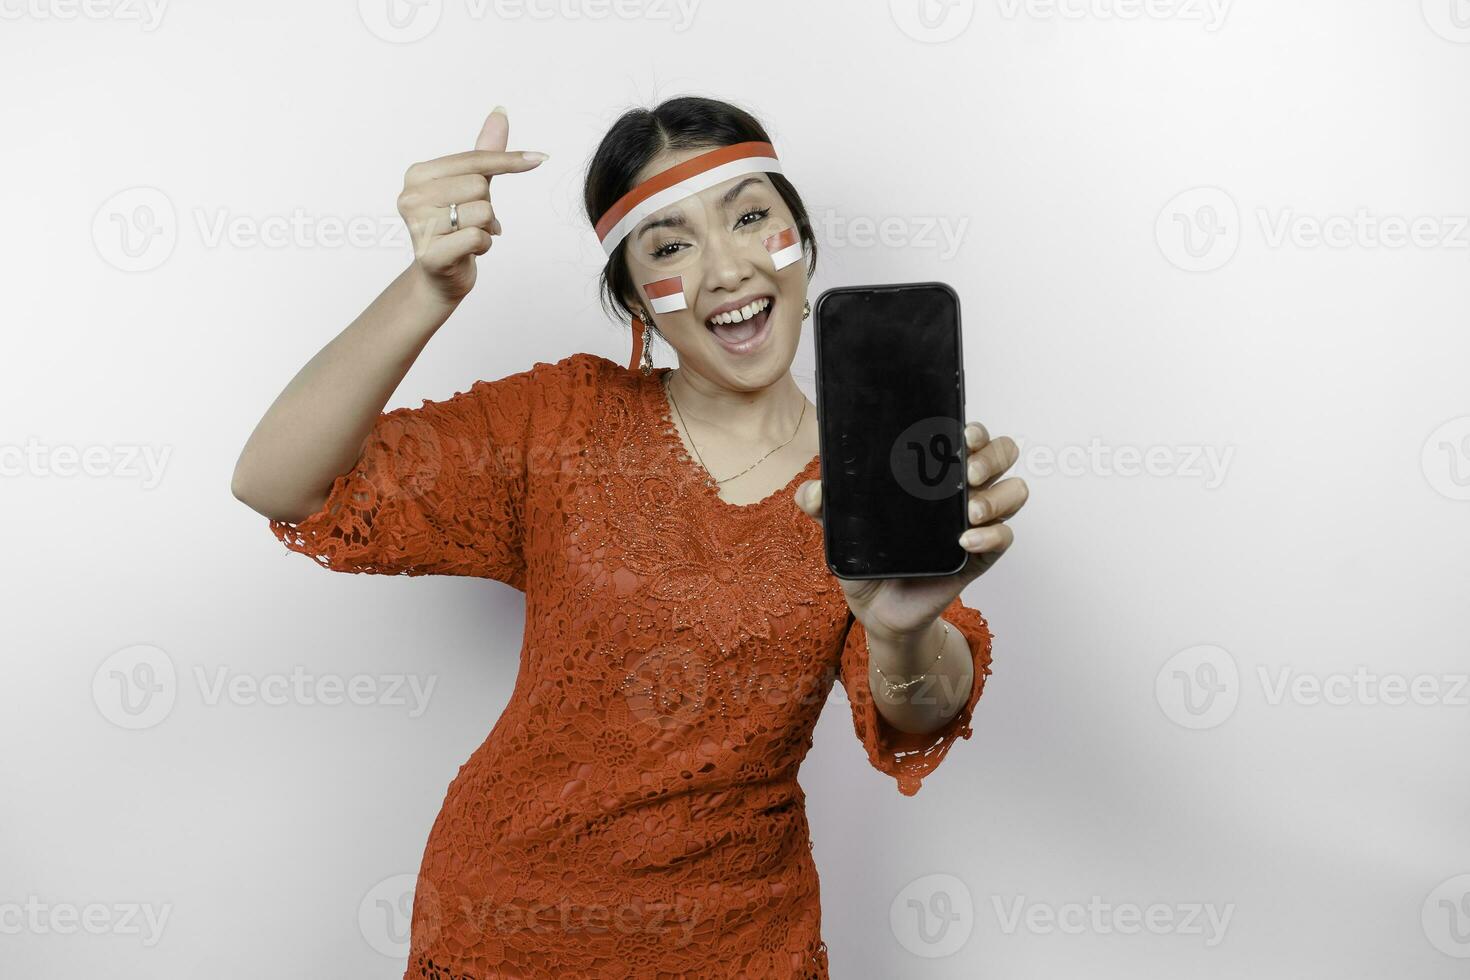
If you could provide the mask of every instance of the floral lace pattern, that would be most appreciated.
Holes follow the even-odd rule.
[[[967,641],[976,670],[968,701],[946,727],[924,736],[898,732],[878,715],[868,684],[866,638],[823,559],[820,525],[795,506],[794,487],[821,472],[815,457],[785,487],[750,505],[728,504],[687,454],[670,420],[660,369],[647,379],[597,355],[575,354],[419,407],[381,414],[354,468],[336,480],[321,511],[298,523],[270,523],[281,542],[332,570],[381,574],[454,574],[497,579],[526,593],[526,624],[515,687],[505,711],[450,784],[426,845],[414,898],[407,979],[484,980],[494,977],[827,977],[816,872],[798,770],[812,743],[813,727],[835,682],[844,683],[855,733],[873,766],[912,796],[958,738],[971,738],[970,718],[990,670],[991,633],[982,615],[956,599],[943,614]]]

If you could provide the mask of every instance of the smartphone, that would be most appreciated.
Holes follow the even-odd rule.
[[[831,288],[820,294],[813,308],[818,422],[826,563],[835,576],[847,579],[939,576],[957,573],[968,559],[957,538],[968,528],[966,470],[968,455],[963,437],[965,397],[959,299],[953,288],[939,281]]]

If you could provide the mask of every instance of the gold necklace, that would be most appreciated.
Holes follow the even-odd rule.
[[[806,402],[803,398],[803,403],[797,426],[792,435],[784,442],[771,450],[739,473],[721,480],[712,481],[717,485],[735,479],[752,469],[771,455],[791,442],[799,431],[804,418]],[[663,385],[672,403],[681,426],[688,435],[687,425],[682,418],[676,399],[672,391],[672,374],[669,374]],[[690,435],[689,440],[702,467],[708,475],[710,473]]]

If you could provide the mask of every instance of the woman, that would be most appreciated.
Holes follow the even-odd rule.
[[[961,541],[973,556],[962,573],[942,579],[836,580],[824,565],[816,413],[788,372],[800,338],[815,247],[803,202],[772,158],[669,202],[672,175],[696,171],[770,140],[754,117],[722,101],[681,98],[622,115],[602,141],[587,171],[584,203],[610,257],[602,277],[606,301],[637,318],[633,367],[578,353],[413,409],[381,410],[414,359],[476,282],[476,262],[501,230],[490,201],[490,179],[533,169],[545,155],[506,152],[507,118],[497,107],[472,150],[411,166],[398,205],[414,236],[416,259],[353,323],[304,367],[263,418],[240,457],[233,488],[289,546],[338,571],[492,577],[526,592],[526,625],[516,686],[504,714],[452,782],[428,840],[415,894],[408,977],[827,976],[816,876],[797,771],[832,683],[840,675],[869,761],[911,796],[969,724],[989,669],[991,632],[958,593],[1011,545],[1007,519],[1025,503],[1025,483],[1000,477],[1016,459],[1015,443],[967,425],[972,530]],[[677,351],[679,368],[650,369],[646,344],[654,330]],[[784,235],[809,261],[781,263],[762,243]]]

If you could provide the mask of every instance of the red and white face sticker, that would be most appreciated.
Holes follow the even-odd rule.
[[[801,243],[796,229],[792,227],[766,237],[764,241],[766,250],[771,256],[775,269],[779,271],[802,257]]]
[[[682,283],[682,277],[678,275],[643,284],[642,288],[654,313],[668,313],[687,309]]]

